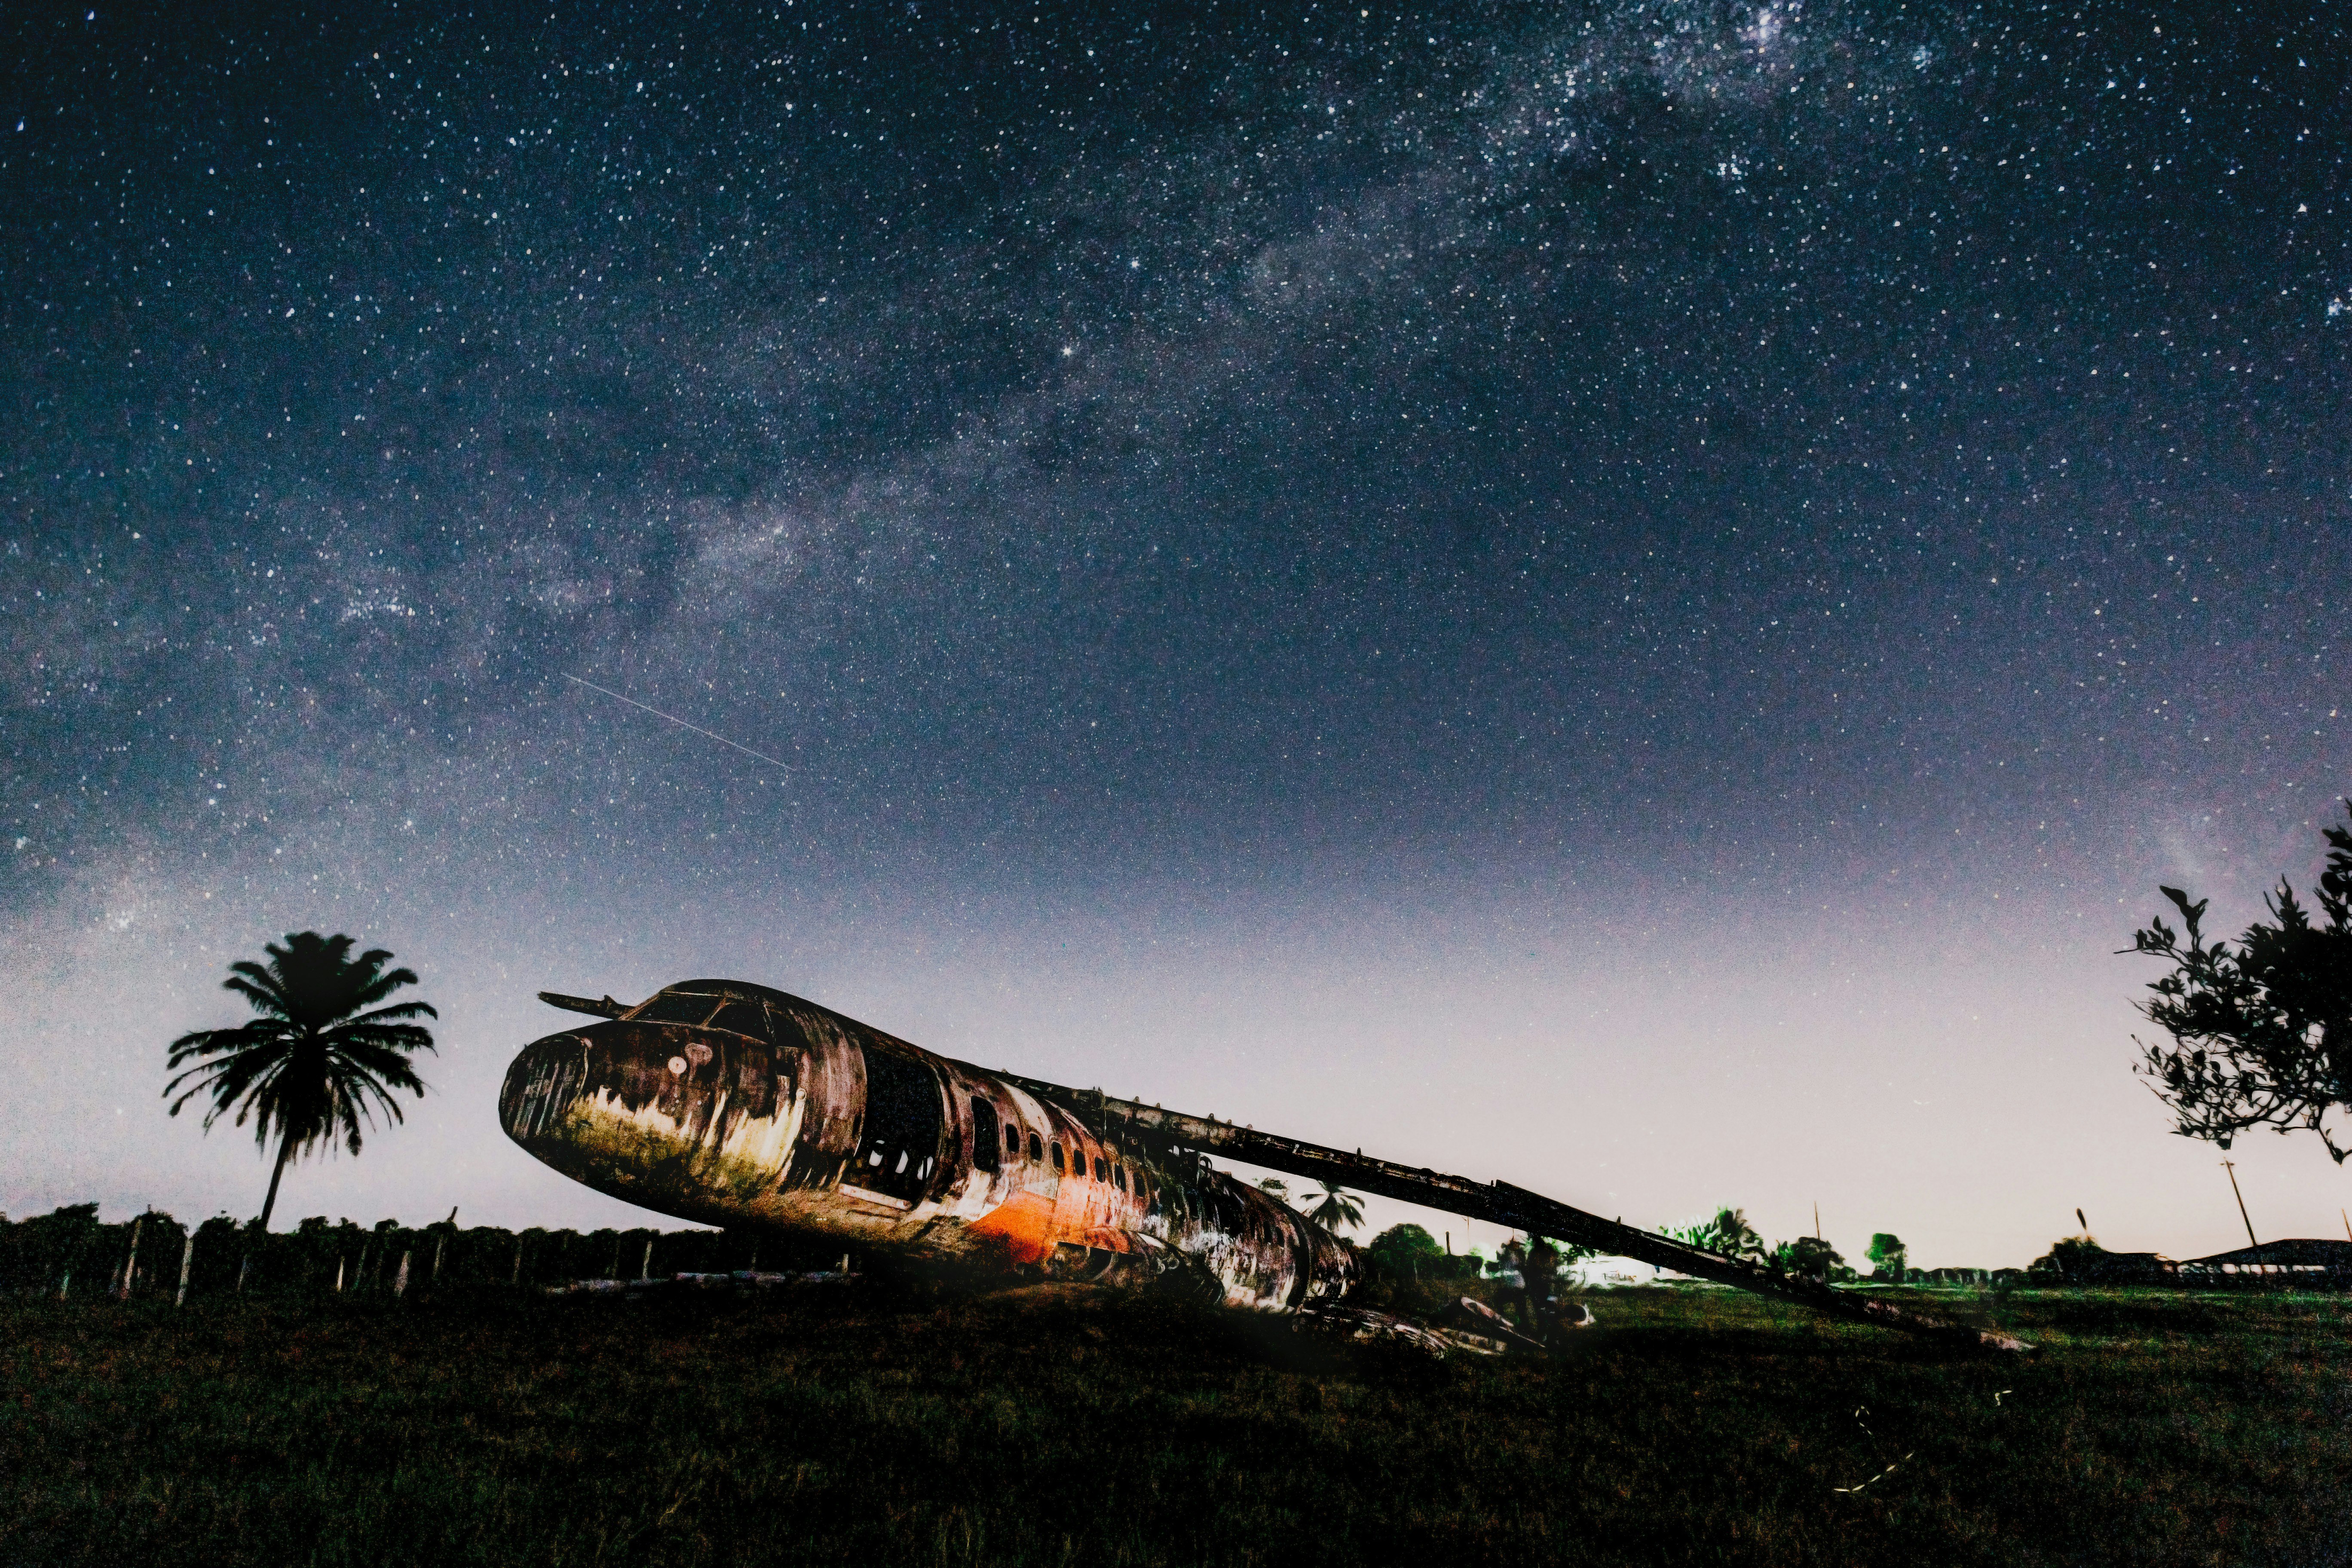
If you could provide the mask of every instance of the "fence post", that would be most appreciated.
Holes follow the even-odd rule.
[[[67,1300],[68,1295],[70,1280],[70,1270],[68,1269],[62,1276],[58,1300],[62,1302]]]
[[[404,1293],[408,1284],[412,1252],[404,1249],[397,1272],[394,1287],[395,1298],[404,1298]]]
[[[241,1260],[236,1289],[237,1294],[241,1295],[245,1289],[251,1261],[251,1254],[248,1249]]]
[[[143,1213],[135,1219],[131,1239],[129,1253],[124,1265],[120,1300],[126,1301],[130,1299],[136,1270],[136,1263],[144,1216]]]
[[[510,1287],[519,1288],[520,1268],[523,1256],[523,1244],[521,1237],[518,1235],[516,1241],[516,1247]]]
[[[641,1264],[640,1281],[644,1282],[649,1279],[650,1259],[653,1245],[653,1240],[649,1237],[646,1244]]]
[[[446,1235],[436,1238],[429,1284],[437,1287],[438,1275],[441,1268],[446,1238]]]
[[[175,1307],[184,1306],[188,1289],[192,1266],[194,1230],[192,1226],[184,1232],[183,1254],[174,1301]]]
[[[337,1276],[334,1288],[335,1293],[341,1293],[344,1288],[348,1259],[339,1257]]]

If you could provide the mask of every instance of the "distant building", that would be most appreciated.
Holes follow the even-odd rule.
[[[2183,1283],[2213,1283],[2240,1277],[2281,1276],[2284,1282],[2334,1288],[2352,1288],[2352,1241],[2304,1238],[2278,1240],[2187,1261],[2177,1266]]]

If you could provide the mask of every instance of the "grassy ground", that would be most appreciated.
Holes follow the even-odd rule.
[[[1148,1300],[1064,1289],[955,1301],[815,1286],[762,1299],[191,1304],[0,1305],[0,1562],[1023,1564],[1472,1563],[2341,1563],[2352,1560],[2352,1305],[2336,1300],[2021,1293],[2002,1306],[1940,1297],[1937,1309],[2001,1321],[2047,1347],[2033,1360],[1957,1355],[1730,1293],[1625,1292],[1595,1299],[1605,1327],[1549,1364],[1337,1358],[1268,1324]]]

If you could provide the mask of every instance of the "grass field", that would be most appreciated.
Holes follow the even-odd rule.
[[[2002,1304],[1939,1296],[1932,1309],[2007,1324],[2046,1347],[2036,1359],[1957,1355],[1727,1292],[1625,1291],[1595,1299],[1603,1324],[1555,1363],[1433,1363],[1336,1352],[1294,1339],[1276,1322],[1069,1288],[961,1300],[844,1286],[765,1295],[635,1300],[491,1296],[434,1302],[23,1303],[0,1307],[0,1563],[1062,1564],[1567,1563],[2332,1564],[2352,1562],[2352,1306],[2338,1299],[2021,1293]]]

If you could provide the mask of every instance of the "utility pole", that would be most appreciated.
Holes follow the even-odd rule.
[[[2255,1236],[2242,1199],[2242,1194],[2235,1179],[2233,1162],[2225,1159],[2221,1163],[2228,1174],[2249,1238],[2250,1244],[2256,1252],[2258,1265],[2262,1264],[2261,1245]]]
[[[1822,1240],[1822,1229],[1817,1199],[1813,1204],[1814,1215],[1816,1226],[1816,1240]]]

